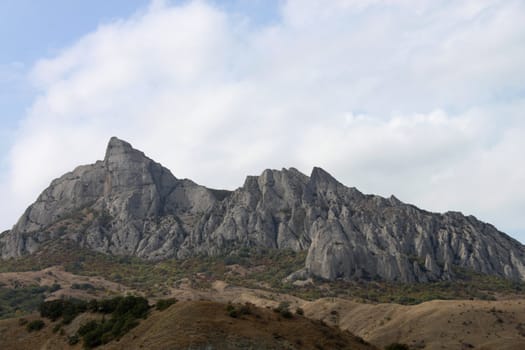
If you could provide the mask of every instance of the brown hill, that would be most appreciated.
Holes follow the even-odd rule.
[[[350,333],[328,325],[320,321],[314,321],[302,316],[295,314],[290,318],[285,317],[271,309],[256,307],[252,305],[234,305],[234,309],[238,311],[237,317],[232,317],[225,304],[208,301],[190,301],[177,303],[164,311],[153,311],[150,316],[118,341],[107,344],[99,349],[271,349],[377,349]],[[54,323],[46,322],[46,326],[41,331],[27,332],[25,325],[19,325],[19,319],[0,320],[0,349],[80,349],[82,345],[68,346],[67,337],[75,332],[74,326],[78,327],[80,320],[75,320],[74,324],[65,329],[65,334],[53,333]],[[28,318],[28,320],[38,319],[36,315]]]
[[[477,301],[466,300],[444,301],[433,301],[411,306],[392,304],[364,304],[336,298],[325,298],[309,303],[305,303],[303,307],[307,316],[323,320],[328,324],[337,325],[342,329],[348,330],[381,348],[393,342],[406,343],[414,349],[473,349],[516,350],[525,349],[525,300]]]

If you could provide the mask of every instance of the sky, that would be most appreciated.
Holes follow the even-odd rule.
[[[0,2],[0,150],[0,230],[9,229],[52,180],[79,165],[102,159],[109,137],[118,136],[170,169],[177,178],[189,178],[208,187],[234,189],[242,185],[246,175],[257,175],[267,168],[295,167],[309,175],[313,166],[321,166],[344,184],[371,193],[397,198],[435,212],[460,211],[492,224],[521,242],[525,242],[525,25],[525,2],[518,0],[353,0],[197,1],[97,0],[84,1],[52,0],[7,0]]]

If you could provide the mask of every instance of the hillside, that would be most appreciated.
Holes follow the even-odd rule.
[[[433,301],[411,306],[392,304],[365,304],[339,299],[330,298],[308,303],[303,306],[307,316],[324,320],[328,324],[337,325],[343,329],[348,330],[381,348],[394,342],[409,344],[412,349],[469,349],[519,350],[525,348],[525,299],[494,301],[472,301],[468,300],[452,301]]]
[[[96,348],[99,349],[243,349],[349,349],[362,350],[375,348],[349,333],[299,315],[284,317],[270,309],[260,308],[250,305],[236,305],[232,307],[245,310],[242,314],[232,317],[227,305],[209,301],[192,301],[190,302],[180,302],[163,311],[152,311],[148,318],[141,321],[139,325],[120,339]],[[19,319],[0,320],[0,349],[22,349],[81,349],[81,343],[71,347],[67,342],[67,336],[74,334],[79,325],[77,322],[66,328],[64,334],[52,332],[55,323],[47,321],[45,326],[41,331],[27,332],[25,327],[19,325]],[[36,315],[27,320],[37,319]]]
[[[151,303],[160,298],[175,298],[181,301],[193,301],[210,300],[225,305],[229,302],[239,305],[250,303],[264,310],[277,308],[282,301],[290,304],[290,310],[304,309],[304,316],[351,332],[380,348],[395,341],[410,344],[413,348],[440,349],[443,344],[449,349],[461,349],[469,344],[476,348],[495,349],[518,349],[525,344],[525,298],[522,285],[500,278],[482,275],[470,276],[470,280],[411,284],[393,284],[382,282],[328,282],[313,280],[303,286],[283,280],[287,272],[302,261],[300,254],[277,250],[258,255],[246,254],[224,258],[199,258],[184,260],[175,259],[151,262],[71,249],[46,251],[49,247],[35,254],[2,263],[3,269],[20,271],[0,273],[0,291],[4,290],[11,296],[19,295],[30,301],[24,292],[58,284],[60,289],[35,295],[33,303],[27,303],[25,312],[34,310],[40,300],[61,297],[97,298],[132,293],[149,296]],[[36,338],[35,343],[43,340],[35,333],[28,334],[23,327],[19,326],[16,319],[1,321],[0,334],[9,334],[16,331],[16,336],[25,339]],[[51,267],[38,271],[31,269],[45,261],[51,264],[61,260],[65,267]],[[50,349],[65,346],[60,337],[50,336]],[[200,315],[211,323],[215,318],[214,312]],[[145,331],[141,338],[145,343],[150,339]],[[41,330],[47,337],[52,325]],[[7,304],[21,299],[4,299]],[[192,310],[187,309],[181,314],[194,314]],[[83,322],[81,318],[75,321],[77,327]],[[434,299],[456,299],[425,302]],[[110,282],[117,277],[121,283]]]
[[[187,179],[178,179],[168,170],[122,140],[111,138],[104,160],[90,165],[82,166],[54,181],[25,212],[14,227],[0,236],[0,254],[4,259],[33,254],[51,242],[62,244],[67,241],[83,248],[112,255],[134,256],[153,261],[171,258],[183,259],[199,256],[225,256],[247,248],[263,251],[268,249],[289,250],[306,254],[303,264],[290,276],[290,280],[306,280],[311,277],[348,281],[358,279],[411,282],[424,282],[457,279],[458,268],[515,280],[525,280],[525,247],[491,225],[457,212],[431,213],[401,202],[393,196],[389,198],[363,194],[355,188],[345,186],[322,169],[315,167],[309,177],[294,169],[266,170],[259,176],[248,176],[243,186],[234,191],[223,191],[206,188]]]
[[[412,305],[402,305],[391,303],[366,303],[333,297],[310,301],[289,295],[264,290],[233,286],[217,280],[209,289],[192,287],[189,283],[179,285],[162,298],[174,297],[180,301],[163,312],[152,310],[150,316],[118,341],[105,345],[100,349],[153,348],[200,349],[203,344],[213,345],[216,349],[233,348],[246,348],[253,344],[255,349],[278,349],[287,348],[308,349],[313,348],[335,349],[340,348],[365,349],[370,348],[345,330],[380,348],[395,342],[408,344],[413,349],[499,349],[517,350],[525,347],[525,298],[513,298],[494,301],[466,300],[439,300]],[[99,316],[81,314],[69,325],[63,326],[64,333],[52,331],[60,321],[52,322],[45,320],[46,325],[42,330],[29,333],[16,317],[0,321],[0,348],[19,349],[79,349],[79,345],[70,348],[66,338],[75,334],[81,324]],[[304,310],[304,317],[296,314],[290,319],[273,310],[285,302],[293,315],[299,309]],[[41,318],[36,315],[23,317],[29,321]],[[233,309],[236,313],[234,318],[230,314]]]

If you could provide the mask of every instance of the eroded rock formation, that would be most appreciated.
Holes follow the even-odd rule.
[[[64,239],[75,241],[80,246],[109,254],[134,255],[147,259],[184,258],[198,254],[211,255],[227,254],[242,247],[288,249],[308,252],[304,268],[290,278],[303,278],[313,275],[327,279],[377,278],[409,282],[454,278],[454,266],[517,280],[525,280],[525,247],[489,224],[456,212],[441,214],[428,212],[395,199],[363,194],[356,189],[344,186],[322,169],[315,167],[309,177],[294,169],[266,170],[259,176],[248,176],[243,186],[234,191],[212,190],[186,179],[176,179],[168,169],[153,161],[124,141],[111,138],[104,160],[91,165],[82,166],[54,181],[25,212],[13,229],[0,235],[0,252],[3,259],[34,253],[43,243]]]

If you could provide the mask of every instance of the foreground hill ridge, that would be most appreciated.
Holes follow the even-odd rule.
[[[150,159],[126,142],[114,137],[109,142],[104,160],[77,168],[54,181],[25,212],[13,228],[0,236],[0,256],[5,259],[33,253],[46,243],[66,239],[82,247],[109,254],[132,255],[151,260],[225,254],[243,248],[269,248],[307,251],[305,267],[291,275],[290,279],[304,279],[313,276],[329,279],[378,278],[391,281],[422,282],[455,278],[455,269],[462,268],[517,280],[525,280],[525,247],[491,225],[457,212],[432,213],[404,203],[393,196],[389,198],[363,194],[355,188],[346,187],[321,168],[314,168],[309,177],[294,169],[266,170],[259,176],[248,176],[241,188],[231,191],[209,189],[186,179],[178,179],[167,169]]]
[[[81,313],[69,324],[62,324],[63,318],[55,321],[45,319],[43,329],[29,333],[25,327],[20,327],[20,321],[25,319],[26,323],[40,319],[35,314],[23,319],[0,320],[0,330],[4,336],[0,338],[0,348],[5,349],[39,349],[44,350],[89,349],[94,348],[104,350],[115,349],[207,349],[211,350],[224,349],[256,349],[265,350],[290,349],[377,350],[378,348],[347,331],[328,325],[324,322],[307,318],[289,309],[285,317],[279,312],[249,303],[235,304],[228,304],[205,300],[179,301],[165,310],[149,310],[148,315],[119,338],[96,346],[81,346],[82,340],[75,345],[71,345],[71,339],[77,336],[82,324],[95,320],[100,321],[101,315],[92,313]],[[97,338],[90,336],[90,344],[96,343]],[[111,336],[112,328],[108,329],[105,334]]]

